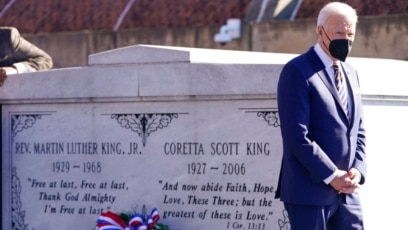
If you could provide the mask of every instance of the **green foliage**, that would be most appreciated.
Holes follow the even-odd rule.
[[[154,227],[154,230],[170,230],[170,228],[166,225],[160,223],[156,223]]]

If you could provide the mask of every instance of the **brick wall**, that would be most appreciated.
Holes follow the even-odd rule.
[[[100,52],[121,47],[142,44],[176,46],[219,49],[267,52],[292,53],[299,53],[303,52],[316,42],[315,27],[316,22],[313,18],[293,21],[275,21],[250,25],[245,23],[242,28],[242,37],[223,46],[214,42],[212,37],[219,32],[219,27],[210,26],[193,28],[143,29],[120,30],[119,32],[105,31],[90,31],[57,33],[33,35],[26,35],[25,37],[46,51],[54,58],[54,68],[61,68],[87,65],[87,58],[89,54]],[[356,37],[351,56],[359,57],[386,58],[408,60],[408,15],[403,16],[371,17],[360,17],[357,28]]]

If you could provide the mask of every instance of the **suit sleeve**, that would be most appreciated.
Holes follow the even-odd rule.
[[[365,143],[365,130],[363,125],[363,121],[361,119],[360,124],[360,126],[358,135],[357,144],[356,155],[355,160],[353,164],[353,168],[355,168],[361,173],[361,177],[360,184],[364,184],[365,182],[367,168],[366,165]]]
[[[52,59],[47,53],[40,49],[23,38],[15,28],[11,28],[11,34],[12,52],[12,57],[14,60],[14,64],[19,65],[23,65],[27,72],[33,72],[41,70],[46,70],[52,68],[53,64]]]
[[[360,118],[357,136],[356,154],[354,162],[352,167],[357,169],[361,174],[361,177],[360,184],[364,184],[367,172],[366,153],[366,132],[363,120],[362,102],[358,100],[358,106],[355,107],[360,110],[359,114],[361,115]],[[358,75],[356,71],[357,83],[359,88],[360,87],[358,79]]]

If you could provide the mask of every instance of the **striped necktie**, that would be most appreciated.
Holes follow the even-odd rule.
[[[347,115],[347,117],[349,117],[348,106],[348,97],[345,84],[345,80],[343,76],[341,70],[340,72],[339,66],[337,63],[333,63],[334,74],[335,80],[335,85],[338,91],[339,96],[343,107]]]

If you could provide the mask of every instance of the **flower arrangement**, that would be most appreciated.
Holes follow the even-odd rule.
[[[169,230],[169,228],[165,225],[158,223],[158,221],[160,218],[158,211],[155,207],[147,217],[145,214],[145,208],[143,205],[142,214],[136,213],[120,213],[120,215],[109,211],[107,212],[102,212],[97,221],[96,230]]]

